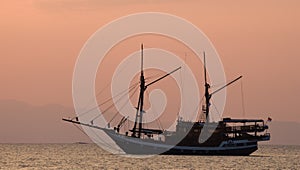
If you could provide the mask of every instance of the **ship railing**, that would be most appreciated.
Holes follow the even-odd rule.
[[[240,133],[239,133],[235,134],[232,134],[227,136],[228,138],[233,140],[236,139],[242,140],[243,139],[254,140],[261,141],[265,141],[270,139],[270,133],[260,134],[259,135],[257,134]]]
[[[228,133],[235,133],[250,132],[262,132],[266,130],[267,129],[269,129],[264,125],[244,125],[240,126],[228,126],[225,128],[225,132]]]

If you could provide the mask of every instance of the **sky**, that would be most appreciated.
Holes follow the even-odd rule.
[[[299,110],[300,84],[299,72],[300,54],[299,46],[300,42],[300,2],[296,0],[236,1],[203,1],[189,0],[185,1],[171,0],[160,1],[156,0],[139,1],[135,0],[121,1],[114,0],[110,1],[94,0],[22,0],[0,1],[0,74],[1,80],[0,97],[1,101],[11,100],[24,102],[30,105],[38,107],[47,105],[60,105],[67,108],[73,108],[72,93],[72,77],[76,60],[83,45],[94,32],[106,24],[120,17],[139,12],[162,12],[176,15],[189,21],[201,29],[209,38],[218,52],[223,63],[228,82],[239,75],[243,75],[242,85],[243,89],[245,113],[242,113],[240,87],[240,82],[228,89],[227,101],[224,116],[262,118],[272,117],[274,121],[300,122]],[[13,124],[10,113],[1,112],[1,120]],[[39,120],[32,117],[31,124]],[[138,44],[136,50],[140,50]]]

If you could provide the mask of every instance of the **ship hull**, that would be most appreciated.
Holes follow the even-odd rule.
[[[226,149],[216,147],[215,149],[211,149],[202,147],[198,147],[200,148],[195,150],[191,149],[183,149],[185,150],[173,148],[161,154],[168,155],[215,155],[234,156],[247,156],[254,152],[258,149],[256,144],[255,146],[253,145],[254,146],[249,146],[241,148],[224,148]]]
[[[202,146],[175,146],[166,144],[163,142],[140,139],[127,136],[116,133],[110,130],[104,130],[115,142],[124,152],[128,154],[143,155],[152,155],[156,154],[167,155],[218,155],[247,156],[254,152],[258,149],[256,141],[249,141],[245,140],[241,141],[231,141],[231,146],[226,145],[227,141],[225,141],[219,146],[212,146],[208,147]],[[234,146],[233,144],[234,142],[239,143],[240,146]]]

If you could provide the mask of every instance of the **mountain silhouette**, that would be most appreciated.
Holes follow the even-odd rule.
[[[24,102],[12,100],[1,100],[0,103],[0,143],[62,143],[85,142],[90,142],[89,138],[73,125],[62,121],[61,118],[64,117],[72,117],[75,115],[73,109],[62,106],[61,105],[53,104],[41,106],[34,106]]]
[[[74,109],[65,107],[57,104],[52,104],[40,106],[34,106],[24,102],[13,100],[0,100],[0,143],[64,143],[87,142],[91,142],[91,140],[77,128],[71,124],[61,120],[62,117],[74,117]],[[267,142],[262,142],[262,144],[295,145],[300,145],[300,138],[298,130],[300,129],[300,123],[296,122],[273,121],[268,123],[270,128],[269,131],[271,134],[271,141]]]

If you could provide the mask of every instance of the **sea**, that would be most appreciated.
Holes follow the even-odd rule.
[[[210,169],[274,169],[282,170],[280,169],[295,170],[300,169],[300,145],[296,146],[270,145],[259,145],[259,149],[249,156],[186,156],[158,155],[146,158],[134,158],[126,157],[123,155],[116,155],[105,151],[95,144],[0,144],[0,169],[9,169],[13,170],[20,169],[75,169],[127,169],[201,169],[205,170]]]

